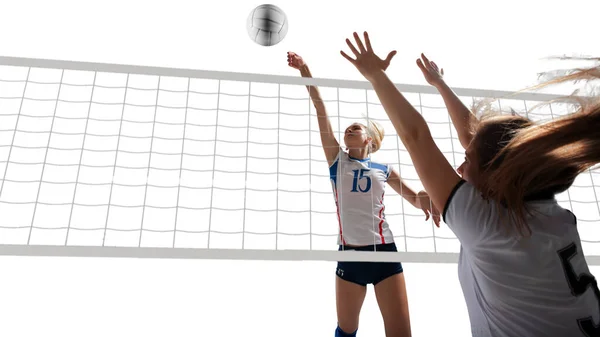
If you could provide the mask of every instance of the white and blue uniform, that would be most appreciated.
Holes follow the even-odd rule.
[[[391,166],[373,162],[370,158],[362,159],[353,158],[347,153],[340,150],[334,162],[330,167],[330,177],[336,204],[339,229],[338,244],[340,250],[374,251],[397,252],[392,233],[386,220],[384,203],[385,187],[391,172]],[[381,282],[395,275],[403,273],[403,268],[400,262],[391,263],[375,262],[337,262],[336,275],[343,280],[365,287],[369,284],[376,286]],[[351,337],[356,336],[356,332],[343,332],[338,325],[335,337]]]
[[[554,198],[528,202],[527,223],[532,233],[530,237],[518,238],[508,230],[505,221],[510,217],[506,208],[501,216],[495,203],[484,200],[479,192],[469,183],[461,181],[452,192],[443,213],[444,220],[453,231],[461,243],[458,272],[468,311],[473,337],[585,337],[600,336],[600,294],[595,278],[591,274],[583,254],[575,216],[569,211],[561,207]]]
[[[330,167],[330,176],[337,209],[339,228],[338,244],[342,245],[363,246],[393,243],[394,239],[388,223],[385,218],[385,208],[384,203],[385,185],[390,174],[391,170],[390,166],[374,162],[370,158],[362,159],[351,158],[348,153],[340,151],[334,162]]]

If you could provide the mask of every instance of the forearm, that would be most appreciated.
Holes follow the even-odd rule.
[[[402,180],[401,182],[402,191],[401,193],[402,197],[406,200],[413,206],[416,208],[420,208],[420,202],[418,196],[418,192],[416,192],[405,184]]]
[[[322,143],[327,154],[329,150],[326,149],[330,148],[335,149],[337,152],[339,145],[335,138],[332,126],[325,106],[317,86],[307,86],[307,90],[309,91],[310,97],[315,107]],[[301,77],[312,78],[312,74],[306,64],[300,68]]]
[[[317,110],[322,106],[324,111],[324,104],[318,88],[319,87],[313,86],[306,86],[314,105]],[[300,73],[302,77],[311,78],[312,78],[312,75],[307,65],[305,64],[304,66],[300,67]]]
[[[389,118],[403,143],[408,149],[408,145],[417,141],[424,136],[430,135],[430,131],[424,119],[421,115],[412,105],[398,90],[394,84],[385,73],[382,71],[374,76],[371,82],[376,93]]]
[[[447,84],[442,81],[441,83],[435,86],[443,99],[453,124],[457,132],[460,143],[465,148],[467,148],[471,141],[472,137],[472,127],[477,121],[475,116],[464,104]]]

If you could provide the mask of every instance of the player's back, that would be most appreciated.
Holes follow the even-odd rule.
[[[459,277],[469,314],[473,336],[484,337],[600,336],[600,330],[594,327],[600,320],[598,286],[590,272],[582,252],[575,215],[559,206],[555,198],[527,203],[528,213],[526,221],[531,232],[530,236],[519,236],[508,222],[511,218],[507,209],[483,198],[481,192],[468,182],[460,181],[452,192],[443,212],[444,221],[453,231],[461,243],[459,266]]]
[[[600,328],[595,327],[600,321],[599,294],[595,279],[590,272],[582,252],[575,216],[558,205],[555,200],[528,203],[531,213],[526,220],[532,232],[530,237],[518,239],[514,233],[509,233],[500,226],[503,220],[494,213],[489,218],[491,227],[497,226],[496,230],[488,231],[480,244],[465,249],[461,253],[459,272],[471,319],[482,324],[473,327],[474,335],[499,337],[538,336],[574,337],[581,336],[600,336]]]

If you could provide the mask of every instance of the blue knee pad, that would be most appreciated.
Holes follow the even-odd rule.
[[[348,333],[344,332],[339,326],[336,329],[335,333],[335,337],[356,337],[357,331],[357,330],[352,333]]]

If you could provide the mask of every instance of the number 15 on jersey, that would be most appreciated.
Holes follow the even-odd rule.
[[[371,178],[367,175],[364,174],[370,171],[369,169],[361,169],[359,170],[353,170],[354,175],[353,177],[353,181],[352,188],[351,192],[359,192],[359,191],[364,193],[369,191],[371,188]],[[366,185],[363,189],[362,184]]]

